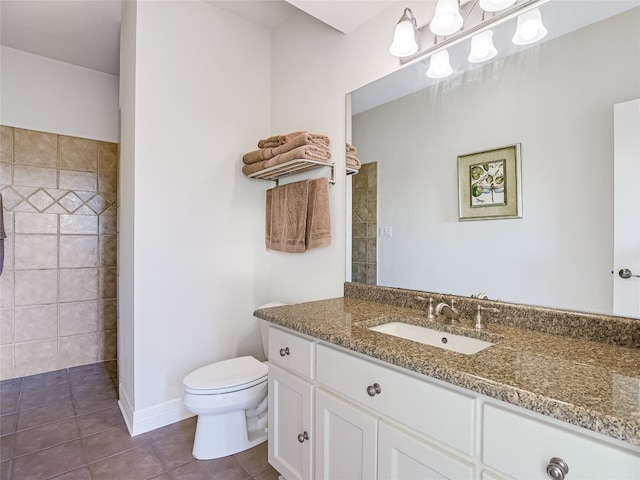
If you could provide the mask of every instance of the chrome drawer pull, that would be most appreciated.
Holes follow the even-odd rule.
[[[550,459],[549,463],[546,468],[547,475],[551,478],[555,480],[564,480],[569,471],[569,468],[566,462],[560,458],[554,457]]]
[[[381,393],[381,388],[379,384],[378,383],[374,383],[374,384],[367,387],[367,394],[372,397],[376,395]]]
[[[281,348],[279,352],[281,357],[282,356],[290,355],[290,351],[288,347],[284,348]]]
[[[300,443],[304,443],[304,441],[309,439],[309,435],[307,431],[304,431],[304,432],[298,435],[297,438]]]

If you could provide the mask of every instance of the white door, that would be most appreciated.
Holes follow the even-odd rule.
[[[288,480],[312,479],[312,426],[313,386],[298,377],[270,363],[269,368],[269,399],[268,459],[270,464]]]
[[[640,197],[639,193],[640,179],[640,99],[614,105],[614,229],[613,314],[640,318]]]
[[[365,479],[376,480],[377,426],[378,419],[369,413],[346,402],[320,389],[316,389],[315,404],[316,415],[315,428],[315,471],[317,480],[352,480]]]

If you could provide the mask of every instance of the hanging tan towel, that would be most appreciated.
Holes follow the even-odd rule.
[[[280,186],[267,190],[266,199],[265,242],[268,249],[290,253],[303,253],[306,249],[306,233],[309,181],[305,180]]]
[[[329,182],[327,177],[320,178],[309,181],[309,197],[307,210],[306,231],[306,250],[314,248],[330,245],[331,241],[331,226],[330,207]]]
[[[270,159],[278,155],[292,150],[305,145],[316,145],[321,148],[326,148],[327,144],[318,141],[318,139],[311,134],[303,132],[291,140],[279,146],[267,148],[262,148],[258,150],[246,153],[243,157],[244,164],[251,164]]]

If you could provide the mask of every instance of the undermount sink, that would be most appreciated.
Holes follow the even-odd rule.
[[[424,327],[398,322],[390,322],[373,327],[369,327],[370,330],[410,340],[424,344],[463,354],[470,355],[477,353],[495,344],[493,343],[460,335],[452,334],[439,331]]]

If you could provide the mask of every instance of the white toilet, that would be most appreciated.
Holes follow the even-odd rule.
[[[187,410],[198,415],[192,455],[201,460],[218,458],[241,452],[267,440],[267,391],[268,369],[266,362],[262,362],[250,356],[244,356],[214,363],[204,366],[188,374],[183,380],[184,390],[182,400]],[[260,319],[260,327],[264,352],[268,356],[268,323]],[[269,303],[258,308],[264,308],[285,305],[281,303]]]

